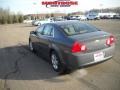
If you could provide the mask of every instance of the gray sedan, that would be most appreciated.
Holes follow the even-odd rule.
[[[52,66],[54,70],[60,73],[62,73],[66,71],[67,70],[74,70],[79,68],[85,66],[89,65],[94,64],[105,61],[109,59],[113,56],[115,44],[115,40],[114,36],[109,33],[102,31],[95,27],[89,24],[78,21],[71,20],[73,21],[62,21],[51,23],[44,24],[37,28],[36,31],[34,31],[30,32],[29,43],[29,47],[31,51],[39,53],[40,55],[50,61]]]

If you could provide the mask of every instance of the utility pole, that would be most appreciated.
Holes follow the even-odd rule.
[[[38,17],[38,12],[37,11],[34,13],[35,17],[34,19],[37,19]],[[35,7],[36,9],[37,7],[37,3],[35,2],[33,2],[33,4]],[[35,16],[35,14],[36,14],[36,15]]]
[[[102,14],[103,5],[104,4],[100,4],[101,9],[100,7],[101,11],[100,11]]]

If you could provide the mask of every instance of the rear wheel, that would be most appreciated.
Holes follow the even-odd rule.
[[[65,69],[60,61],[60,59],[58,55],[54,50],[51,54],[51,63],[54,70],[60,74],[63,74],[65,70]]]

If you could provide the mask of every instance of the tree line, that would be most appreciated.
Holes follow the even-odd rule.
[[[108,12],[112,12],[120,14],[120,7],[116,7],[114,8],[110,8],[98,9],[93,9],[90,11],[98,12],[107,13]]]
[[[23,15],[19,13],[15,14],[12,13],[12,11],[11,13],[9,9],[6,9],[0,8],[0,24],[9,24],[18,23],[22,23],[24,19]]]

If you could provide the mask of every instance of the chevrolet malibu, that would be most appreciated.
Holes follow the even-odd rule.
[[[74,70],[84,66],[88,66],[89,65],[94,64],[105,61],[111,58],[112,58],[114,51],[115,44],[115,40],[114,36],[109,33],[102,31],[99,29],[89,24],[78,21],[61,21],[57,22],[44,24],[39,27],[34,31],[32,31],[30,32],[29,43],[29,47],[31,51],[35,51],[45,58],[50,61],[52,66],[54,70],[60,73],[62,73],[66,70]]]

